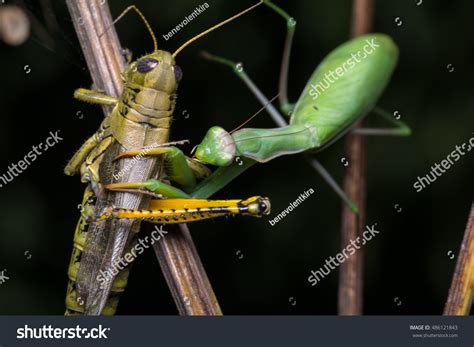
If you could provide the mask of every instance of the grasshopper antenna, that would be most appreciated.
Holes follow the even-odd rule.
[[[222,26],[234,20],[248,12],[252,10],[263,3],[263,0],[260,0],[258,3],[243,11],[227,19],[216,25],[197,35],[186,42],[177,49],[172,55],[174,57],[186,47],[193,42],[213,31]]]
[[[158,51],[158,45],[156,37],[149,23],[144,15],[135,5],[131,5],[124,10],[112,23],[104,32],[99,35],[99,39],[101,37],[112,27],[130,11],[133,10],[138,14],[144,23],[152,38],[155,52]]]

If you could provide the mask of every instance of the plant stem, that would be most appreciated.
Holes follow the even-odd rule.
[[[346,194],[357,206],[359,210],[359,214],[354,213],[343,203],[342,220],[341,241],[343,249],[353,240],[361,236],[365,226],[366,171],[366,145],[364,136],[353,134],[349,134],[346,139],[346,153],[349,159],[350,164],[344,178],[344,190]],[[343,315],[362,315],[363,299],[363,249],[360,249],[342,264],[340,270],[340,277],[338,297],[338,314]],[[351,35],[353,37],[363,35],[371,30],[374,8],[374,0],[353,0],[353,7]],[[362,126],[362,121],[358,126]]]
[[[455,271],[452,281],[444,311],[444,315],[469,315],[470,310],[474,294],[474,203],[472,203],[470,212],[463,240],[460,249]]]
[[[67,0],[67,5],[73,21],[95,88],[103,91],[112,96],[119,96],[123,86],[121,75],[125,62],[122,51],[115,29],[112,25],[112,19],[107,1],[103,0]],[[184,315],[218,315],[222,314],[218,303],[186,225],[181,225],[171,232],[159,242],[154,244],[154,250],[180,313]],[[110,107],[103,107],[106,115],[111,111]]]

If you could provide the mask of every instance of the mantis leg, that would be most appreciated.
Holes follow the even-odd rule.
[[[203,52],[202,56],[206,59],[231,67],[237,75],[247,86],[259,101],[275,122],[278,126],[282,127],[287,125],[286,121],[268,99],[255,84],[246,73],[240,65],[230,60],[211,54],[207,52]]]
[[[326,182],[346,204],[354,213],[358,214],[358,209],[356,205],[350,199],[345,193],[344,191],[338,184],[330,174],[322,165],[318,160],[308,155],[305,158],[310,165],[317,171]]]
[[[411,133],[411,129],[404,123],[398,120],[394,119],[392,115],[388,112],[380,108],[376,107],[373,110],[374,113],[384,118],[388,121],[397,127],[391,128],[357,128],[352,131],[352,133],[363,135],[370,135],[393,136],[409,136]]]
[[[118,103],[118,99],[95,90],[91,90],[82,88],[78,88],[74,93],[74,97],[79,100],[90,103],[110,106],[114,106]]]
[[[160,181],[155,179],[150,179],[143,182],[137,182],[115,183],[109,184],[105,186],[106,189],[114,191],[131,191],[139,193],[143,193],[150,192],[154,194],[159,195],[166,198],[175,198],[186,199],[191,197],[181,189],[174,187],[169,184]]]
[[[263,3],[275,11],[285,19],[287,23],[287,32],[283,54],[281,67],[280,71],[279,88],[279,98],[280,108],[282,112],[286,115],[290,115],[294,108],[295,104],[289,103],[287,90],[288,84],[288,73],[290,61],[290,57],[294,35],[296,26],[296,22],[293,17],[292,17],[282,9],[274,4],[269,0],[264,0]]]
[[[202,178],[207,176],[211,173],[208,168],[186,157],[182,151],[176,147],[172,146],[167,147],[161,147],[149,149],[135,150],[124,152],[114,159],[120,159],[126,157],[160,156],[165,154],[165,159],[167,163],[167,170],[170,180],[171,180],[179,184],[183,189],[185,191],[190,192],[196,185],[196,178]]]
[[[284,114],[289,116],[294,108],[295,104],[288,102],[288,74],[292,45],[296,26],[296,22],[293,17],[292,17],[282,9],[274,4],[269,0],[263,0],[263,3],[275,11],[285,19],[287,23],[287,32],[283,54],[282,62],[280,71],[279,86],[279,92],[278,96],[281,110]],[[241,65],[226,59],[212,55],[208,53],[203,53],[203,57],[232,67],[234,71],[244,82],[264,106],[268,101],[245,73]],[[281,116],[273,106],[269,104],[267,110],[277,123],[281,127],[280,120]]]

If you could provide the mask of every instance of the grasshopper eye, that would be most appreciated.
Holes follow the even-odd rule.
[[[183,74],[182,70],[178,65],[174,65],[173,68],[175,76],[176,81],[179,83],[181,80],[183,76]]]
[[[268,199],[266,198],[260,198],[259,201],[259,206],[261,213],[261,214],[265,215],[269,215],[271,211],[270,203]]]
[[[144,58],[139,61],[137,65],[137,70],[141,73],[146,73],[152,70],[158,63],[158,61],[152,58]]]

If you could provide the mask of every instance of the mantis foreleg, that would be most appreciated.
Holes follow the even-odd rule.
[[[169,179],[179,184],[183,189],[185,191],[190,192],[196,185],[196,178],[202,178],[207,176],[210,174],[209,170],[203,165],[201,165],[194,161],[188,159],[179,148],[172,146],[165,146],[154,148],[128,151],[121,153],[115,160],[127,157],[134,157],[136,158],[150,156],[159,156],[164,155],[167,166],[167,170]]]

